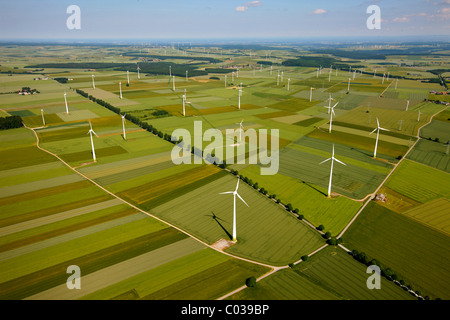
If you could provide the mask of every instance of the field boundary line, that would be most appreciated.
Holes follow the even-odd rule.
[[[55,157],[64,164],[76,173],[96,186],[112,196],[117,199],[140,212],[145,214],[185,234],[201,243],[206,246],[216,251],[237,259],[242,260],[247,262],[264,266],[272,269],[283,268],[255,261],[245,258],[234,255],[224,251],[219,250],[201,240],[182,229],[166,221],[143,210],[121,198],[115,194],[105,188],[82,173],[72,167],[57,155],[39,146],[39,138],[35,130],[24,125],[24,127],[30,130],[34,133],[37,140],[36,145],[39,149]]]

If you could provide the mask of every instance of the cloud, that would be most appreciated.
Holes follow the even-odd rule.
[[[260,6],[263,4],[261,1],[253,1],[249,2],[244,4],[245,5],[239,6],[235,9],[235,11],[240,12],[244,12],[248,10],[250,6],[251,7],[255,7]]]
[[[403,17],[397,17],[393,19],[393,22],[408,22],[409,20],[409,18],[405,16]]]
[[[317,9],[312,13],[315,14],[323,14],[327,12],[326,10],[322,9]]]

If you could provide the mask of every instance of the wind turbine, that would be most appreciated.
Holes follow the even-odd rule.
[[[386,74],[384,72],[382,80],[382,84],[384,84],[384,82]]]
[[[173,76],[173,89],[175,92],[176,87],[175,89],[175,76]]]
[[[375,147],[374,154],[374,158],[376,158],[377,148],[378,143],[379,135],[380,130],[388,131],[390,130],[386,129],[380,127],[378,117],[377,120],[377,128],[372,131],[369,135],[375,132],[376,130],[377,132],[377,134]]]
[[[281,74],[281,82],[283,82],[284,71],[282,71]]]
[[[325,160],[320,163],[321,164],[322,164],[330,160],[331,160],[331,167],[329,183],[328,189],[327,196],[329,199],[331,196],[331,190],[333,171],[334,161],[336,161],[341,164],[346,165],[346,164],[339,160],[334,157],[334,143],[333,146],[332,157]]]
[[[240,88],[239,86],[238,99],[238,109],[240,110],[241,101],[242,91],[243,93],[242,89],[242,85]]]
[[[409,104],[409,100],[407,100],[406,110],[404,111],[408,111]]]
[[[226,88],[227,86],[227,75],[225,75],[224,78],[224,84]]]
[[[119,85],[120,95],[120,99],[122,99],[122,92],[121,87],[121,83],[119,80]]]
[[[41,112],[43,124],[44,128],[46,126],[44,116],[44,111],[41,107]]]
[[[277,82],[277,86],[279,86],[280,77],[280,73],[278,69]]]
[[[127,82],[129,86],[129,70],[127,70]]]
[[[171,71],[171,66],[169,66],[169,76],[171,77],[172,76]]]
[[[89,129],[88,134],[90,134],[91,143],[93,159],[95,163],[96,161],[96,156],[94,146],[92,134],[96,134],[94,135],[98,137],[98,136],[94,131],[92,128],[92,125],[90,121],[89,120],[90,127],[90,131]]]
[[[350,90],[350,84],[351,78],[349,78],[348,85],[348,94]]]
[[[140,79],[140,72],[139,74],[140,69],[139,65],[137,65],[138,79]]]
[[[420,120],[421,111],[419,109],[418,113],[418,117],[417,122],[421,121]]]
[[[330,108],[331,107],[326,107],[324,108],[329,108],[330,112],[330,118],[329,133],[331,133],[332,124],[333,116],[334,114],[335,116],[334,109],[338,104],[340,102],[337,102],[334,106]]]
[[[65,91],[64,96],[66,110],[66,114],[69,114],[68,106],[66,97],[66,93]]]
[[[122,116],[121,114],[123,129],[123,136],[126,141],[126,136],[125,123],[125,119],[126,121],[125,116],[127,114],[123,114]]]
[[[95,77],[93,73],[92,75],[92,79],[93,89],[95,89],[95,85],[94,78]]]
[[[316,88],[311,87],[310,92],[310,102],[312,102],[312,91]]]
[[[249,206],[248,205],[238,193],[237,190],[238,190],[239,182],[239,177],[238,179],[236,188],[234,191],[230,191],[221,193],[218,194],[233,194],[234,203],[233,208],[233,233],[232,237],[233,237],[232,241],[235,242],[237,242],[236,228],[236,195],[245,205]]]
[[[331,97],[331,93],[329,93],[329,99],[325,100],[328,101],[329,101],[329,105],[328,107],[329,111],[328,109],[328,114],[330,113],[331,107],[331,101],[334,100],[335,102],[335,99]]]
[[[188,70],[186,70],[186,81],[188,81]]]
[[[287,90],[290,91],[290,78],[288,78]]]

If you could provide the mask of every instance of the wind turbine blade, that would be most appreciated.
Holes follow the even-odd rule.
[[[338,101],[332,108],[335,108],[339,103]]]
[[[244,204],[246,204],[249,208],[249,206],[237,192],[236,194],[239,198],[240,200],[244,202]]]
[[[322,164],[332,159],[333,158],[329,158],[325,160],[318,164]]]
[[[377,122],[377,127],[380,127],[378,118],[376,118]]]
[[[235,193],[233,191],[229,191],[229,192],[218,193],[221,194],[230,194]]]
[[[390,130],[383,128],[379,127],[381,128],[378,129],[386,131],[390,131]]]
[[[237,185],[235,191],[236,192],[237,192],[239,184],[239,180],[240,180],[238,177]]]
[[[377,128],[375,128],[369,135],[373,133],[379,129]]]
[[[344,165],[346,165],[346,164],[339,160],[335,158],[334,159],[334,160]]]
[[[98,137],[99,136],[95,133],[96,132],[92,130],[92,131],[94,134],[94,135]]]

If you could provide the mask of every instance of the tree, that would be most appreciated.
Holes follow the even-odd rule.
[[[304,215],[300,214],[298,217],[299,220],[303,220],[304,219]]]
[[[256,279],[253,275],[252,277],[250,277],[246,279],[246,283],[247,287],[255,287],[256,285]]]
[[[307,261],[309,257],[308,255],[305,255],[300,258],[304,261]]]
[[[327,232],[323,235],[325,239],[329,239],[331,237],[331,233],[329,232]]]
[[[322,224],[318,226],[317,229],[318,230],[323,231],[325,228]]]
[[[293,209],[293,207],[291,203],[288,203],[287,206],[286,205],[288,211],[292,211]]]

